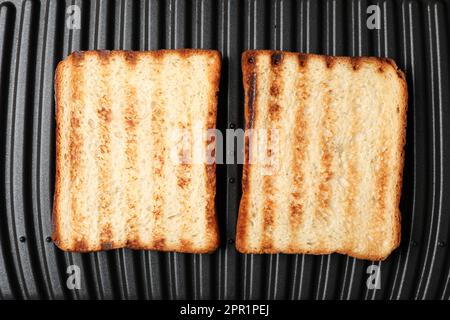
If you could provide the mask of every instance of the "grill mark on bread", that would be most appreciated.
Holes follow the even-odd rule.
[[[126,244],[127,248],[138,250],[142,248],[144,246],[141,243],[141,239],[140,241],[139,237],[134,237],[136,238],[128,239],[127,238]]]
[[[304,68],[305,66],[306,68],[308,60],[308,56],[307,54],[299,53],[298,56],[299,63],[300,67]]]
[[[334,64],[336,60],[336,58],[332,56],[325,56],[325,59],[326,67],[329,69],[333,68]]]
[[[183,248],[191,248],[193,246],[193,242],[189,239],[185,238],[181,238],[180,241],[180,246]]]
[[[125,61],[129,64],[129,67],[134,67],[136,64],[138,60],[138,55],[136,52],[132,51],[125,51],[124,54]]]
[[[111,242],[102,242],[101,245],[101,250],[109,250],[113,249],[113,243]]]
[[[236,248],[240,251],[246,247],[248,242],[247,230],[249,229],[247,222],[250,209],[248,195],[250,192],[250,178],[251,173],[249,165],[250,149],[249,151],[251,137],[246,134],[244,137],[244,161],[242,177],[242,188],[243,194],[239,208],[238,219],[236,227],[236,231],[239,236],[236,237]],[[255,109],[254,111],[257,91],[257,80],[255,66],[255,59],[250,51],[242,54],[241,64],[242,62],[243,80],[243,84],[245,92],[245,104],[244,108],[245,118],[245,125],[246,131],[253,128],[255,116]]]
[[[352,69],[356,71],[357,69],[358,71],[360,67],[362,62],[363,61],[361,57],[350,57],[350,62],[352,66]]]
[[[82,157],[84,144],[83,135],[81,128],[81,115],[78,113],[84,109],[71,106],[70,115],[69,151],[70,181],[70,218],[75,248],[84,248],[87,241],[83,226],[85,222],[83,214],[80,210],[77,195],[84,188],[85,182],[79,178],[83,176],[81,173],[85,170],[84,166],[84,162]],[[71,71],[72,82],[70,83],[72,104],[82,104],[84,100],[84,92],[78,89],[78,84],[85,83],[83,66],[78,64]],[[85,56],[73,53],[72,59],[81,60]]]
[[[254,105],[255,105],[256,95],[256,73],[252,72],[249,76],[248,83],[249,88],[248,93],[248,106],[249,124],[247,129],[252,129],[254,125],[255,113],[256,111]]]
[[[280,115],[281,109],[280,105],[277,103],[271,103],[269,106],[269,112],[271,120],[278,121],[281,119]]]
[[[103,67],[100,72],[101,91],[102,95],[97,103],[96,110],[98,122],[98,126],[99,146],[97,152],[96,160],[98,164],[98,180],[97,184],[98,204],[98,219],[100,243],[108,243],[112,241],[113,237],[112,227],[110,222],[112,217],[111,196],[111,175],[112,171],[111,160],[111,130],[110,126],[112,114],[110,97],[111,95],[111,89],[107,80],[109,73],[109,60],[105,59],[101,61]]]
[[[272,162],[268,165],[264,164],[271,171],[269,175],[263,176],[262,189],[264,202],[262,207],[263,221],[262,248],[269,251],[272,250],[274,243],[272,233],[273,235],[277,202],[272,198],[275,193],[274,170]],[[268,100],[268,123],[271,128],[265,128],[267,131],[267,155],[270,162],[273,156],[272,151],[273,144],[272,137],[272,129],[278,129],[281,112],[281,107],[276,96],[269,95]],[[269,87],[276,85],[281,92],[283,89],[283,79],[281,75],[282,69],[281,71],[283,55],[277,52],[276,52],[271,55],[271,62],[272,68],[270,69],[269,82]]]
[[[74,66],[79,67],[81,62],[83,61],[85,57],[85,53],[81,51],[74,51],[70,56],[72,59],[74,63]]]
[[[177,177],[177,184],[179,188],[183,190],[187,188],[191,180],[190,177],[184,177],[186,172],[187,171],[188,171],[190,166],[186,164],[182,164],[178,167],[180,167],[178,176]]]
[[[113,233],[113,229],[110,221],[105,221],[107,222],[102,224],[102,228],[100,230],[100,242],[102,251],[104,247],[111,249],[113,246],[113,238],[114,240]],[[104,249],[107,250],[109,249]]]
[[[246,117],[246,130],[253,129],[254,125],[255,113],[256,113],[255,109],[256,91],[257,84],[256,73],[253,72],[249,75],[247,83],[248,88],[247,92],[248,92],[246,99],[247,100]],[[249,154],[250,156],[249,143],[250,143],[249,139],[252,138],[245,134],[244,140],[245,146],[245,153],[244,158],[245,156],[244,173],[246,170],[246,168],[250,161]]]
[[[274,97],[278,96],[280,90],[279,89],[277,85],[278,84],[273,84],[270,88],[270,95]]]
[[[89,245],[86,239],[84,238],[79,239],[81,240],[76,240],[74,246],[75,250],[81,252],[85,252],[89,249]]]
[[[96,51],[97,56],[99,60],[103,63],[109,64],[110,60],[111,51],[109,50],[98,50],[100,51]]]
[[[306,65],[301,66],[301,61],[299,61],[299,84],[297,88],[299,101],[294,116],[294,133],[292,146],[293,150],[292,163],[292,169],[293,179],[291,195],[291,200],[289,205],[290,215],[289,219],[290,225],[290,243],[294,243],[296,242],[295,238],[300,225],[303,223],[303,208],[302,203],[304,196],[304,161],[309,142],[308,135],[309,126],[305,116],[305,107],[310,96],[308,85],[308,79],[307,72],[304,67]]]
[[[162,236],[158,236],[160,237],[155,237],[153,241],[153,245],[156,250],[164,250],[166,247],[166,241],[164,237]]]
[[[271,56],[271,61],[273,66],[277,66],[281,64],[283,59],[283,54],[280,52],[274,52]]]
[[[126,206],[124,209],[127,213],[126,230],[127,246],[135,246],[139,243],[138,220],[138,211],[139,213],[138,199],[139,195],[136,194],[139,189],[138,182],[137,162],[138,152],[137,147],[138,145],[136,127],[139,123],[139,118],[137,110],[136,88],[128,82],[125,87],[125,90],[127,98],[127,105],[124,110],[123,118],[126,135],[125,154],[125,159],[126,165],[125,169],[127,178]]]

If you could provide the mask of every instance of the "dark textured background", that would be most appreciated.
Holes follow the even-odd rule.
[[[115,298],[132,299],[136,298],[333,299],[450,299],[449,210],[450,131],[449,76],[449,29],[450,3],[443,1],[236,1],[101,1],[0,1],[0,298],[89,299]],[[92,49],[120,49],[141,50],[185,47],[219,49],[224,56],[218,118],[219,129],[231,126],[243,127],[243,91],[241,83],[240,54],[244,49],[265,48],[340,55],[374,55],[394,58],[406,74],[409,87],[409,102],[406,156],[402,202],[402,245],[386,262],[374,263],[381,267],[381,290],[367,290],[366,283],[368,262],[334,254],[322,256],[296,255],[240,255],[234,249],[235,225],[240,196],[240,167],[236,165],[219,166],[217,204],[222,237],[221,249],[212,255],[196,255],[124,250],[86,254],[62,253],[50,241],[55,146],[54,125],[53,75],[57,63],[73,51]],[[66,267],[72,264],[80,265],[82,277],[81,290],[66,290]],[[81,7],[81,30],[70,30],[65,27],[66,9],[72,3]],[[381,30],[366,29],[366,7],[377,3],[381,9]]]

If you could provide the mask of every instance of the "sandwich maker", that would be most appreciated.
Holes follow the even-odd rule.
[[[450,1],[322,0],[289,1],[227,0],[214,1],[148,0],[89,0],[0,0],[0,299],[413,299],[450,299],[450,258],[449,241],[450,213],[450,51]],[[57,63],[74,51],[101,49],[150,50],[164,48],[198,48],[217,49],[222,53],[223,61],[217,122],[219,129],[244,128],[244,105],[240,56],[245,49],[271,49],[335,55],[391,57],[405,71],[409,90],[406,153],[401,203],[402,219],[402,238],[400,247],[384,262],[359,260],[342,255],[242,255],[235,250],[235,228],[241,193],[242,166],[235,164],[217,165],[217,207],[221,236],[221,248],[213,254],[185,254],[123,249],[94,253],[64,253],[51,242],[51,219],[55,166],[54,73]]]

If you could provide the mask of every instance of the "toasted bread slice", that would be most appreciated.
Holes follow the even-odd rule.
[[[192,136],[195,123],[201,131],[215,128],[217,100],[221,62],[220,53],[216,51],[183,49],[142,52],[110,51],[90,51],[73,53],[58,65],[55,80],[56,102],[56,183],[53,214],[53,241],[62,250],[83,252],[126,247],[130,248],[197,253],[211,252],[217,248],[219,239],[214,200],[215,196],[215,165],[202,162],[175,161],[171,154],[174,142],[171,137],[176,130],[183,130]],[[212,143],[191,139],[190,157],[194,145],[200,153],[205,152]]]
[[[405,78],[393,60],[370,57],[351,58],[268,51],[246,51],[242,56],[243,79],[244,83],[246,128],[255,131],[268,129],[265,149],[260,149],[262,135],[248,135],[246,139],[246,154],[243,175],[243,193],[238,218],[236,248],[243,253],[297,253],[326,254],[336,252],[363,259],[384,260],[400,243],[400,217],[399,204],[402,180],[407,103],[407,88]],[[268,155],[263,162],[261,155]]]

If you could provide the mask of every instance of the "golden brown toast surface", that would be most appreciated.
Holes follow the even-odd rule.
[[[236,247],[242,253],[300,253],[323,254],[337,252],[364,259],[383,260],[400,244],[400,215],[399,206],[403,167],[407,102],[406,79],[393,60],[370,57],[351,58],[268,51],[246,51],[242,56],[242,64],[245,99],[246,129],[271,130],[277,134],[267,137],[267,148],[262,151],[258,148],[260,135],[252,135],[246,139],[246,153],[243,176],[243,191],[238,218]],[[251,161],[250,153],[259,157],[262,153],[268,156],[269,161]]]
[[[193,135],[195,124],[201,130],[215,128],[217,100],[221,62],[220,53],[216,51],[183,49],[142,52],[120,51],[90,51],[73,53],[58,65],[55,78],[56,108],[56,178],[53,217],[53,240],[60,249],[71,251],[93,251],[126,247],[130,248],[199,253],[210,252],[217,248],[219,239],[214,200],[215,196],[215,166],[202,163],[180,163],[173,160],[171,153],[174,142],[172,137],[175,130],[183,130],[192,136],[189,156],[193,155],[194,144],[200,154],[206,151],[207,141],[194,140]]]

